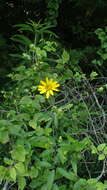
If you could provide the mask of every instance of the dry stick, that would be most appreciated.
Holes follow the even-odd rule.
[[[9,189],[17,182],[15,182],[11,184],[7,190],[11,190]]]
[[[97,136],[96,131],[94,126],[93,121],[91,117],[91,115],[85,102],[82,96],[83,95],[80,95],[81,99],[83,102],[85,106],[87,111],[90,118],[91,123],[93,128],[92,133],[94,132],[97,140],[98,142],[98,144],[100,144],[99,140]],[[87,131],[85,132],[91,132],[89,131],[91,130]]]
[[[2,190],[8,190],[8,186],[9,182],[5,182],[4,186]]]
[[[103,163],[103,167],[101,173],[101,174],[95,179],[100,180],[105,172],[106,162],[106,160],[104,160]]]
[[[99,102],[95,94],[95,93],[92,88],[90,84],[89,82],[88,84],[90,87],[90,89],[92,93],[97,105],[101,111],[103,116],[103,122],[101,128],[95,130],[97,131],[101,130],[105,127],[106,119],[105,113],[103,109],[99,103]]]
[[[96,136],[96,137],[98,140],[97,136],[97,132],[103,130],[105,126],[106,120],[105,114],[104,110],[103,110],[101,105],[100,105],[95,93],[92,88],[89,82],[87,80],[86,82],[88,83],[88,87],[89,86],[93,96],[97,105],[99,109],[102,113],[102,114],[103,119],[102,124],[100,120],[101,125],[103,125],[99,128],[95,129],[94,124],[93,126],[94,132]],[[89,133],[93,133],[93,130],[90,130]],[[101,142],[101,139],[100,140]],[[100,144],[100,143],[99,142],[99,144]]]
[[[88,167],[87,163],[84,157],[85,157],[84,155],[83,159],[88,173],[91,180],[91,174]]]

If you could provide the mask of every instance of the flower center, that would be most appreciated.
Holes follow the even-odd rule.
[[[47,84],[46,87],[47,92],[48,91],[52,89],[52,86]]]

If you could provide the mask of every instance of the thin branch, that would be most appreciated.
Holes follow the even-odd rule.
[[[9,182],[6,181],[2,190],[8,190],[8,186]]]
[[[103,162],[103,167],[101,173],[101,174],[95,179],[100,180],[105,173],[106,161],[105,159]]]

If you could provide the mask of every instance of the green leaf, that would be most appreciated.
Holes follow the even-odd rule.
[[[97,179],[90,178],[92,179],[87,180],[87,183],[92,184],[94,183],[95,184],[98,182]]]
[[[36,178],[38,175],[38,169],[34,167],[31,167],[30,171],[29,172],[29,176],[32,178]]]
[[[91,80],[95,79],[98,75],[96,72],[92,72],[90,75]]]
[[[103,60],[107,60],[107,53],[103,53],[101,56]]]
[[[96,154],[98,152],[97,148],[93,145],[91,146],[92,154]]]
[[[34,120],[30,120],[29,122],[29,126],[33,128],[34,129],[38,128],[37,127],[37,122]]]
[[[36,179],[32,179],[30,185],[29,186],[34,189],[38,188],[42,185],[42,181],[40,181]]]
[[[22,31],[29,31],[33,32],[33,30],[32,26],[25,24],[16,24],[15,27],[19,27],[19,29],[17,30]]]
[[[20,190],[24,190],[24,188],[26,185],[26,181],[24,177],[19,177],[18,180],[18,189]]]
[[[9,133],[10,135],[14,136],[18,136],[20,134],[21,124],[21,123],[18,125],[12,125],[8,127]]]
[[[26,152],[23,146],[21,145],[17,145],[14,150],[11,151],[12,158],[15,160],[23,162],[25,161],[25,158]]]
[[[43,148],[47,148],[45,149],[50,148],[51,148],[53,144],[49,137],[43,136],[39,136],[37,137],[32,137],[30,141],[31,145],[35,147]]]
[[[53,186],[53,190],[59,190],[59,188],[55,183]]]
[[[107,146],[106,146],[103,151],[104,154],[107,155]]]
[[[98,158],[98,160],[104,160],[105,159],[105,155],[104,154],[100,154]]]
[[[41,161],[40,164],[41,167],[50,168],[51,168],[51,164],[49,162],[45,161]]]
[[[47,190],[47,185],[46,184],[42,186],[40,190]]]
[[[32,100],[29,96],[25,96],[21,98],[23,99],[20,100],[20,104],[25,105],[31,105],[32,104]]]
[[[35,98],[37,100],[41,103],[44,103],[45,101],[45,97],[41,95],[36,95]]]
[[[13,168],[9,168],[10,177],[11,177],[13,181],[16,181],[16,171],[14,167]]]
[[[21,34],[17,34],[15,35],[11,38],[14,42],[15,41],[21,43],[23,45],[25,45],[29,47],[30,44],[32,44],[32,41],[27,37]]]
[[[6,158],[4,158],[4,163],[8,165],[12,165],[13,164],[13,160]]]
[[[77,161],[73,159],[74,160],[71,160],[72,167],[75,174],[76,176],[77,174]]]
[[[62,164],[64,164],[66,161],[66,153],[65,155],[66,149],[65,151],[61,149],[59,149],[58,152],[59,158]]]
[[[85,190],[87,188],[85,188],[87,184],[87,183],[86,179],[81,179],[77,181],[74,185],[74,186],[73,190]]]
[[[106,144],[104,143],[99,145],[98,145],[97,149],[99,150],[97,151],[103,151],[104,147],[105,149]]]
[[[0,132],[0,142],[4,144],[6,144],[9,140],[9,135],[7,130],[5,129],[1,129]]]
[[[20,163],[15,164],[15,167],[17,171],[19,174],[20,175],[24,175],[25,173],[25,167],[23,163],[22,162],[18,162]]]
[[[51,190],[53,185],[55,175],[55,171],[53,169],[51,172],[50,170],[49,176],[47,182],[47,190]]]
[[[62,168],[58,168],[57,170],[59,174],[68,179],[72,181],[75,181],[76,179],[76,177],[74,173],[72,172],[68,172],[64,169]]]
[[[42,122],[43,121],[47,122],[47,121],[51,120],[51,118],[48,113],[36,113],[34,116],[34,120],[37,121]]]
[[[97,190],[107,190],[104,188],[104,184],[100,182],[99,182],[96,184]]]
[[[62,56],[62,60],[63,64],[64,64],[68,62],[70,57],[69,56],[68,52],[65,50],[64,49]]]
[[[36,135],[38,136],[42,136],[44,133],[44,129],[42,127],[38,126],[36,129]]]
[[[55,128],[58,128],[58,117],[56,113],[54,113],[54,124]]]
[[[7,168],[3,167],[5,166],[0,166],[0,180],[2,181],[4,178],[7,171]]]
[[[52,128],[45,128],[44,130],[44,134],[47,136],[49,136],[52,131]]]

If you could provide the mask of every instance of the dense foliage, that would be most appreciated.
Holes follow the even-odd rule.
[[[4,18],[8,18],[8,21],[15,25],[13,28],[8,25],[10,28],[8,35],[5,27],[1,29],[0,40],[1,58],[0,62],[1,66],[0,71],[1,75],[0,102],[1,100],[0,109],[0,189],[5,190],[11,189],[12,190],[79,190],[107,190],[107,185],[106,177],[107,153],[106,116],[107,114],[107,78],[106,74],[107,48],[107,28],[104,19],[106,19],[102,12],[100,18],[96,15],[99,10],[107,10],[106,1],[102,0],[98,0],[86,2],[85,0],[75,0],[66,2],[57,0],[46,0],[45,2],[36,0],[32,1],[22,1],[21,4],[17,2],[4,2],[2,0],[0,4],[1,14],[0,19],[2,20],[4,15],[3,11],[10,7],[7,14]],[[23,5],[25,15],[21,14],[19,16],[15,10],[22,10],[21,5]],[[10,16],[11,11],[12,9],[15,14],[15,18],[22,18],[17,21]],[[38,15],[34,16],[35,10],[37,10]],[[16,5],[20,5],[18,9],[14,9]],[[67,13],[67,7],[70,7]]]

